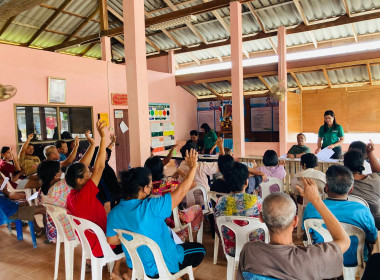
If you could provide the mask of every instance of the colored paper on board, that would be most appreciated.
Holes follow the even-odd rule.
[[[109,127],[109,118],[108,113],[100,113],[98,114],[98,118],[101,122],[105,122],[107,127],[108,125]]]

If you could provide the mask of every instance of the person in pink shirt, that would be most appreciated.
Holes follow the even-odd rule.
[[[273,177],[277,178],[281,180],[286,176],[286,172],[284,166],[281,164],[279,164],[277,153],[273,150],[268,150],[264,153],[263,162],[264,165],[257,168],[257,170],[262,172],[266,174],[269,177]]]

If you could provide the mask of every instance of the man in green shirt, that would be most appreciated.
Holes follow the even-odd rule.
[[[310,153],[310,148],[305,145],[306,138],[304,134],[300,133],[297,136],[297,145],[293,145],[289,150],[287,154],[288,158],[300,158],[303,154],[308,153]]]

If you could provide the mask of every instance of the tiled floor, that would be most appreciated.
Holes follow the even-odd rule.
[[[8,228],[4,225],[0,227],[0,279],[5,280],[18,279],[16,280],[44,279],[48,280],[53,279],[54,274],[55,248],[55,244],[43,244],[44,236],[37,239],[37,248],[33,249],[28,227],[24,227],[24,241],[17,241],[16,232],[12,230],[12,235],[8,235]],[[196,280],[226,280],[226,261],[220,246],[218,261],[217,265],[213,265],[213,240],[206,224],[205,229],[203,243],[206,248],[207,252],[204,260],[195,274]],[[79,245],[75,250],[74,265],[74,279],[80,279],[81,249]],[[58,279],[65,280],[64,263],[64,249],[62,244],[61,247],[60,262]],[[103,279],[109,279],[109,273],[104,268],[103,273]],[[91,279],[91,273],[86,273],[86,279]]]

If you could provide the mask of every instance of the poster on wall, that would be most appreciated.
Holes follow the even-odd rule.
[[[221,115],[222,115],[220,110],[216,110],[215,113],[215,131],[219,132],[220,130],[221,132]]]
[[[149,119],[150,121],[161,120],[170,120],[170,104],[166,103],[150,103],[149,106]]]
[[[278,131],[279,127],[279,117],[278,102],[276,102],[269,97],[260,97],[256,98],[250,98],[251,114],[251,131],[254,132]]]
[[[151,135],[152,137],[163,136],[163,123],[151,123]]]
[[[201,126],[203,123],[207,123],[213,131],[214,129],[215,131],[215,125],[214,110],[209,110],[211,111],[198,111],[198,131],[201,131]]]
[[[198,102],[197,106],[198,116],[198,131],[202,131],[200,127],[203,123],[207,123],[211,128],[211,129],[216,131],[220,131],[221,101],[208,101],[204,102]]]
[[[153,150],[154,149],[162,147],[163,149],[164,143],[164,138],[162,137],[155,137],[157,138],[152,138],[151,142]]]
[[[200,111],[208,111],[219,110],[221,105],[221,101],[207,101],[205,102],[198,102],[197,106],[197,110]]]
[[[165,147],[170,147],[174,145],[175,145],[175,139],[174,135],[169,135],[171,136],[164,136],[164,143],[163,143]]]
[[[174,123],[170,122],[166,122],[168,123],[163,123],[163,135],[165,136],[174,135]]]

